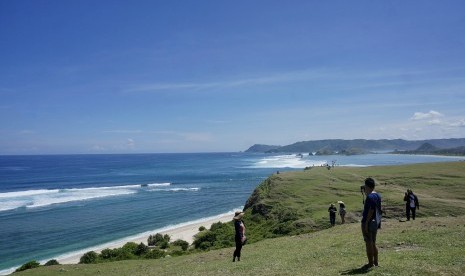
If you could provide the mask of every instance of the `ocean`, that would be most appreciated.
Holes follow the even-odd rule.
[[[75,252],[85,252],[88,248],[148,232],[190,222],[206,219],[238,209],[242,209],[247,199],[256,187],[271,174],[280,171],[300,170],[308,166],[318,166],[335,161],[338,166],[396,165],[401,164],[463,160],[463,157],[426,156],[379,154],[348,156],[313,156],[305,153],[302,158],[294,155],[235,153],[191,153],[187,154],[71,155],[11,156],[0,156],[0,274],[12,273],[13,269],[31,260],[45,261]]]

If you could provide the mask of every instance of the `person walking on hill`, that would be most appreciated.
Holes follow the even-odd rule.
[[[335,204],[331,204],[329,208],[328,207],[328,211],[330,216],[330,222],[331,226],[334,226],[335,225],[335,221],[336,217],[337,209],[334,205]]]
[[[343,201],[338,201],[339,207],[339,212],[341,219],[341,224],[344,224],[345,222],[345,216],[346,214],[345,205]]]
[[[243,218],[244,214],[245,213],[237,211],[239,212],[235,212],[235,215],[233,219],[234,220],[235,232],[235,242],[236,248],[233,254],[233,262],[235,262],[237,256],[237,261],[240,261],[241,253],[242,246],[244,245],[246,241],[245,230],[245,225],[243,221],[242,220],[242,216]]]
[[[412,215],[412,219],[415,220],[416,214],[416,209],[419,209],[419,202],[417,197],[413,192],[412,190],[408,189],[404,196],[404,200],[406,203],[406,213],[407,221],[411,220],[410,219],[410,212]]]
[[[368,259],[368,263],[362,268],[369,269],[374,266],[378,266],[378,249],[376,245],[377,230],[381,225],[381,197],[375,190],[375,183],[374,179],[370,178],[366,178],[365,181],[364,192],[365,190],[366,196],[361,225],[363,235],[366,246],[366,254]]]

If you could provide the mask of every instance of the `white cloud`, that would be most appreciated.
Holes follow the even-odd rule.
[[[135,146],[135,141],[133,139],[129,138],[127,140],[127,146],[130,148],[134,148]]]
[[[415,112],[411,119],[412,120],[419,120],[434,119],[439,117],[443,117],[444,115],[439,112],[432,110],[427,113],[417,112]]]
[[[427,124],[432,125],[442,125],[443,123],[442,121],[438,119],[435,119],[427,122],[429,123]]]
[[[461,119],[458,121],[449,123],[449,126],[454,127],[465,127],[465,119]]]

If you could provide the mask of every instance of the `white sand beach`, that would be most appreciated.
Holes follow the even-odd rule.
[[[171,235],[171,242],[180,239],[185,240],[191,244],[194,239],[194,235],[198,233],[199,227],[203,226],[209,229],[213,223],[220,222],[227,222],[231,221],[234,215],[233,211],[228,213],[189,222],[177,225],[170,226],[163,228],[150,231],[134,236],[108,243],[65,255],[60,256],[55,259],[61,264],[75,264],[79,263],[80,258],[85,252],[92,251],[99,252],[107,248],[117,248],[121,247],[128,242],[142,243],[147,244],[148,236],[158,233]]]

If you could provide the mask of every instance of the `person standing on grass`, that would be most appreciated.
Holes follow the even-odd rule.
[[[415,220],[416,214],[416,209],[419,209],[419,202],[417,197],[413,192],[412,190],[408,189],[407,192],[404,197],[404,201],[406,201],[406,213],[407,221],[411,220],[410,219],[410,212],[412,215],[412,219]]]
[[[365,181],[364,192],[365,190],[366,196],[361,225],[363,235],[366,247],[366,254],[368,259],[368,263],[362,268],[366,269],[370,269],[374,266],[378,266],[378,249],[376,245],[377,230],[381,225],[381,197],[375,190],[375,183],[374,179],[370,178],[366,178]]]
[[[233,219],[234,220],[235,232],[235,242],[236,248],[233,254],[233,262],[235,262],[237,256],[237,261],[240,261],[241,253],[242,246],[244,245],[246,241],[245,230],[245,225],[243,221],[242,220],[242,216],[243,218],[244,214],[245,213],[237,211],[239,212],[235,212],[235,215]]]
[[[341,224],[344,224],[345,222],[345,216],[346,214],[345,205],[343,201],[338,201],[339,207],[339,212],[341,219]]]
[[[335,204],[331,204],[329,208],[328,207],[328,211],[330,216],[330,222],[331,226],[334,226],[335,225],[335,221],[336,217],[337,209],[334,205]]]

